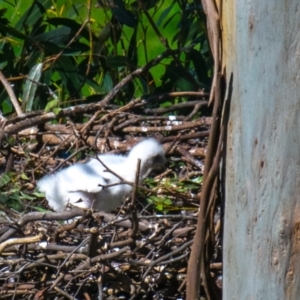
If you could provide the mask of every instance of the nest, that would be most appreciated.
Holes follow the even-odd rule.
[[[211,117],[194,118],[207,103],[205,99],[190,101],[165,108],[149,108],[149,102],[139,98],[122,107],[106,105],[100,108],[95,104],[65,109],[58,114],[37,112],[32,115],[6,120],[2,137],[2,149],[1,164],[7,175],[11,170],[20,182],[19,193],[33,198],[23,197],[24,212],[20,214],[8,207],[13,179],[2,184],[7,194],[2,209],[4,213],[0,218],[0,298],[33,299],[183,299],[185,294],[187,265],[197,222],[197,213],[202,182],[194,181],[202,176],[206,145],[211,123]],[[136,187],[124,205],[111,214],[74,208],[61,212],[51,213],[44,198],[35,198],[35,182],[42,176],[100,152],[123,153],[139,140],[152,135],[161,142],[166,150],[169,163],[167,170],[142,187]],[[220,225],[220,205],[216,194],[211,200],[208,213],[208,233],[205,248],[205,268],[208,282],[201,282],[220,293],[221,260]],[[174,116],[179,109],[191,110],[187,116]],[[50,124],[46,121],[63,118],[65,124]],[[8,141],[7,134],[14,140]],[[80,122],[75,121],[80,114]]]

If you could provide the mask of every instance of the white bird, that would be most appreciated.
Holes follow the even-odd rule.
[[[86,163],[77,163],[58,172],[47,176],[38,181],[37,186],[40,191],[45,193],[46,198],[51,208],[56,211],[63,211],[68,203],[83,208],[93,208],[100,211],[109,212],[122,204],[126,197],[132,190],[132,186],[128,184],[117,184],[123,180],[134,183],[135,179],[138,159],[141,159],[140,178],[140,182],[147,177],[152,170],[161,168],[166,161],[164,149],[161,144],[151,137],[139,143],[133,147],[127,156],[108,154],[104,154],[98,155],[98,159],[93,158]],[[119,178],[111,174],[110,170],[121,177]],[[107,166],[108,170],[100,163],[102,162]],[[110,186],[113,183],[118,185]]]

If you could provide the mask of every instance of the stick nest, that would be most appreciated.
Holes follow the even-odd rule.
[[[3,193],[0,199],[2,212],[0,219],[0,298],[29,299],[183,299],[185,292],[185,280],[189,255],[197,221],[197,212],[201,190],[201,180],[205,150],[211,119],[207,117],[195,118],[207,100],[189,101],[181,107],[175,105],[167,109],[151,108],[141,98],[121,107],[107,105],[100,108],[96,105],[65,110],[55,117],[52,113],[35,113],[3,121],[2,148],[0,161],[3,172],[0,181]],[[44,175],[100,152],[124,153],[140,140],[151,136],[157,138],[165,147],[169,163],[165,172],[150,180],[134,195],[130,195],[124,205],[111,214],[74,208],[61,212],[51,212],[45,200],[35,192],[35,181]],[[221,273],[220,220],[218,197],[213,197],[209,207],[207,244],[205,250],[205,267],[213,286],[220,289],[219,277]],[[188,116],[172,116],[180,109],[191,110]],[[52,119],[58,119],[57,123],[45,123]],[[22,207],[23,213],[15,211],[16,207]]]

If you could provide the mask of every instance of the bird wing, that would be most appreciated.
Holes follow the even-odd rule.
[[[60,176],[64,182],[68,179],[68,191],[70,192],[81,191],[89,193],[96,193],[100,192],[107,183],[106,179],[102,176],[101,172],[96,170],[88,164],[75,164],[67,169],[63,173],[64,170],[60,172]]]
[[[76,191],[74,192],[69,192],[67,198],[68,196],[68,201],[69,203],[78,207],[85,208],[90,208],[92,207],[94,202],[95,202],[97,193],[90,193],[82,191]]]
[[[94,173],[99,175],[102,179],[104,181],[103,185],[107,185],[118,182],[120,180],[111,172],[113,172],[120,176],[123,172],[123,169],[124,163],[127,159],[127,157],[121,155],[109,154],[101,154],[103,155],[98,155],[98,159],[92,159],[86,164],[91,171],[92,169]]]
[[[89,205],[94,197],[93,194],[100,193],[103,188],[102,185],[107,185],[107,181],[101,176],[99,172],[96,172],[86,164],[76,164],[53,174],[42,178],[37,184],[38,189],[42,192],[44,192],[50,207],[57,211],[63,210],[67,203],[71,203],[77,206],[84,207],[90,207]],[[80,200],[84,201],[82,205],[78,205],[76,202]]]

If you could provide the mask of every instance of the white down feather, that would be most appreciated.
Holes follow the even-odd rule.
[[[40,191],[45,193],[46,198],[51,208],[56,211],[63,211],[68,203],[83,208],[93,208],[97,210],[109,212],[122,204],[126,197],[132,191],[132,186],[127,184],[121,184],[105,188],[104,186],[120,182],[120,180],[106,169],[97,159],[94,158],[85,163],[77,163],[53,174],[46,176],[37,182],[37,186]],[[155,139],[150,138],[139,143],[133,147],[127,156],[108,154],[98,155],[98,158],[111,170],[127,181],[134,183],[138,158],[141,158],[140,182],[148,176],[151,171],[160,168],[166,162],[165,155],[163,148]]]

